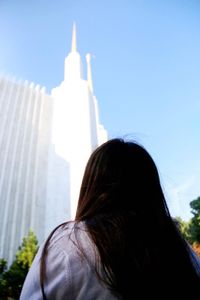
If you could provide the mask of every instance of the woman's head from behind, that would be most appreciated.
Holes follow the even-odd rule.
[[[160,184],[158,172],[153,160],[146,150],[141,146],[134,142],[127,142],[121,139],[113,139],[103,144],[94,151],[91,156],[86,167],[82,183],[76,217],[77,221],[89,218],[98,214],[111,214],[117,212],[130,212],[138,216],[142,214],[144,216],[148,214],[152,215],[156,214],[159,219],[168,214],[168,212],[162,190]]]

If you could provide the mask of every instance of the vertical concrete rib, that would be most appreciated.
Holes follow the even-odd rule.
[[[30,100],[31,102],[31,108],[30,113],[28,118],[29,126],[29,130],[27,133],[28,135],[26,159],[26,173],[24,185],[23,202],[21,220],[22,220],[21,225],[21,239],[23,238],[26,233],[27,235],[27,230],[30,229],[31,203],[31,197],[32,199],[30,181],[32,181],[32,177],[34,173],[34,167],[31,171],[31,159],[33,143],[33,138],[35,127],[35,121],[36,111],[38,103],[38,100],[36,96],[36,90],[34,89]]]
[[[15,249],[20,243],[21,241],[21,233],[22,215],[22,211],[24,203],[24,191],[25,183],[27,179],[26,177],[27,163],[27,147],[29,143],[30,122],[31,116],[31,108],[34,103],[32,100],[32,97],[34,85],[32,83],[31,85],[26,87],[27,93],[22,113],[22,125],[20,133],[20,139],[21,143],[19,146],[19,150],[20,154],[18,164],[18,173],[16,195],[16,201],[18,202],[18,206],[19,208],[16,212],[16,224],[18,224],[17,228],[16,229],[16,240],[14,246]]]
[[[4,176],[5,168],[4,166],[6,161],[4,158],[6,154],[5,151],[7,139],[8,127],[10,120],[11,122],[10,117],[12,114],[13,105],[15,100],[15,96],[13,100],[12,95],[16,87],[16,83],[7,81],[6,87],[4,91],[4,93],[2,97],[4,98],[1,105],[0,116],[1,116],[0,120],[1,124],[0,137],[0,157],[1,167],[0,186],[0,194],[1,192]],[[7,97],[5,96],[8,95]]]
[[[38,192],[39,187],[37,185],[37,179],[40,175],[39,160],[41,149],[42,144],[39,144],[40,134],[40,133],[42,118],[44,102],[44,100],[43,95],[41,91],[42,90],[38,91],[38,107],[36,117],[35,128],[37,132],[36,131],[35,148],[34,163],[33,163],[35,170],[33,177],[33,184],[32,197],[31,208],[30,227],[36,231],[38,233],[37,227],[39,220],[37,220],[38,216],[36,212],[36,207],[38,203],[39,202],[37,198],[40,196]],[[39,229],[42,230],[42,228]]]
[[[32,120],[32,133],[30,143],[29,161],[28,165],[27,176],[28,179],[26,188],[25,192],[25,196],[30,198],[30,207],[25,209],[29,209],[29,219],[24,219],[25,223],[24,224],[24,228],[31,228],[37,234],[36,228],[35,226],[38,222],[38,217],[35,213],[36,203],[36,196],[37,198],[36,191],[37,187],[35,185],[35,179],[37,172],[36,159],[37,161],[37,149],[39,133],[38,130],[38,126],[40,114],[41,102],[41,93],[39,89],[39,87],[36,87],[35,103],[36,102],[34,109],[34,112]],[[25,215],[27,215],[28,213],[27,211]],[[26,195],[28,192],[27,196]]]
[[[5,110],[9,109],[7,107],[8,106],[9,108],[9,101],[6,102],[7,96],[6,98],[6,94],[9,94],[13,88],[13,86],[10,87],[8,80],[4,79],[1,79],[0,98],[0,129],[1,127],[0,134],[0,162],[1,166],[0,179],[0,200],[1,198],[0,205],[0,235],[1,233],[2,223],[4,215],[4,209],[3,211],[4,206],[4,202],[2,198],[2,194],[1,192],[4,176],[3,169],[2,171],[3,165],[4,150],[4,145],[2,139],[5,126],[4,124],[7,116],[6,117]],[[0,244],[0,257],[2,256],[3,246],[4,245]],[[10,99],[7,99],[11,101],[11,96]]]
[[[13,255],[15,253],[20,242],[19,230],[20,226],[20,219],[18,223],[17,221],[17,217],[21,210],[21,206],[19,202],[19,185],[21,178],[21,172],[23,157],[23,153],[21,148],[23,144],[24,140],[24,129],[27,124],[24,122],[25,118],[25,115],[27,107],[27,100],[29,92],[28,86],[28,82],[24,82],[23,87],[23,93],[21,94],[20,101],[20,110],[18,118],[18,121],[16,125],[16,137],[15,148],[14,152],[15,158],[14,172],[16,173],[16,179],[14,183],[13,181],[13,185],[15,185],[15,193],[11,196],[14,197],[13,210],[12,224],[11,229],[11,235],[9,249],[9,261],[12,261]]]
[[[8,111],[7,121],[6,123],[7,127],[6,128],[8,129],[4,132],[4,136],[6,135],[5,151],[5,155],[3,160],[3,164],[2,173],[4,174],[6,169],[6,171],[4,183],[4,187],[2,195],[1,195],[4,199],[3,201],[5,205],[4,208],[4,215],[2,224],[1,239],[1,244],[5,246],[6,240],[10,239],[9,238],[8,234],[10,233],[9,230],[9,213],[12,213],[11,205],[12,205],[13,200],[10,196],[12,180],[13,173],[12,172],[13,163],[12,150],[13,150],[12,143],[13,142],[16,123],[17,106],[20,93],[21,89],[21,85],[19,84],[15,84],[16,86],[16,94],[14,95],[11,94],[10,97],[12,97],[13,101],[13,103],[10,102],[10,107]],[[10,169],[11,166],[11,171]]]

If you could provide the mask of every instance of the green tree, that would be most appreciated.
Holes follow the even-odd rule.
[[[4,274],[7,270],[7,261],[4,259],[0,259],[0,299],[6,299],[6,293],[5,295],[6,291],[7,283],[5,279],[4,278]]]
[[[3,274],[7,269],[7,261],[4,259],[0,259],[0,279]]]
[[[198,198],[190,202],[191,212],[193,215],[193,216],[190,222],[189,228],[189,232],[192,244],[193,243],[195,242],[200,243],[200,197],[198,197]]]
[[[7,271],[6,268],[5,260],[2,260],[2,268],[3,272],[0,278],[0,299],[8,299],[8,297],[15,299],[19,299],[20,293],[26,276],[38,249],[38,245],[37,238],[31,230],[26,238],[24,238],[22,244],[19,248],[14,261]],[[0,268],[1,266],[1,259],[0,261]]]
[[[17,263],[21,265],[22,267],[26,269],[27,268],[29,269],[36,254],[38,249],[38,242],[36,237],[33,231],[29,231],[28,237],[24,238],[22,244],[19,248],[18,252],[16,254],[16,259]]]
[[[174,220],[178,227],[181,233],[186,240],[190,243],[191,241],[190,233],[189,230],[190,226],[190,222],[191,221],[187,222],[181,219],[181,217],[176,217],[175,220]]]

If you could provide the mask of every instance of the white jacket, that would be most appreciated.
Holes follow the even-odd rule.
[[[62,299],[71,300],[115,300],[120,298],[113,295],[98,279],[94,271],[94,264],[97,254],[94,247],[89,238],[84,225],[81,221],[78,226],[80,228],[76,231],[80,242],[80,246],[87,257],[82,256],[78,253],[77,242],[73,228],[75,223],[71,222],[69,224],[59,228],[54,234],[50,242],[48,249],[48,253],[46,263],[46,276],[44,286],[45,293],[48,300],[58,300]],[[42,248],[44,247],[40,247],[31,267],[24,283],[20,298],[20,300],[43,300],[40,284],[40,263]]]

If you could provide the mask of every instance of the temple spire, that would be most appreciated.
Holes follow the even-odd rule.
[[[72,38],[71,51],[67,56],[65,59],[64,78],[65,81],[71,80],[82,79],[83,77],[82,64],[80,55],[77,50],[76,37],[76,25],[74,21],[73,25]]]
[[[93,93],[93,85],[92,78],[91,63],[91,56],[89,53],[86,55],[87,67],[87,77],[88,85],[92,93]]]
[[[76,24],[74,21],[73,26],[72,37],[72,41],[71,52],[76,52],[77,51],[76,36]]]

